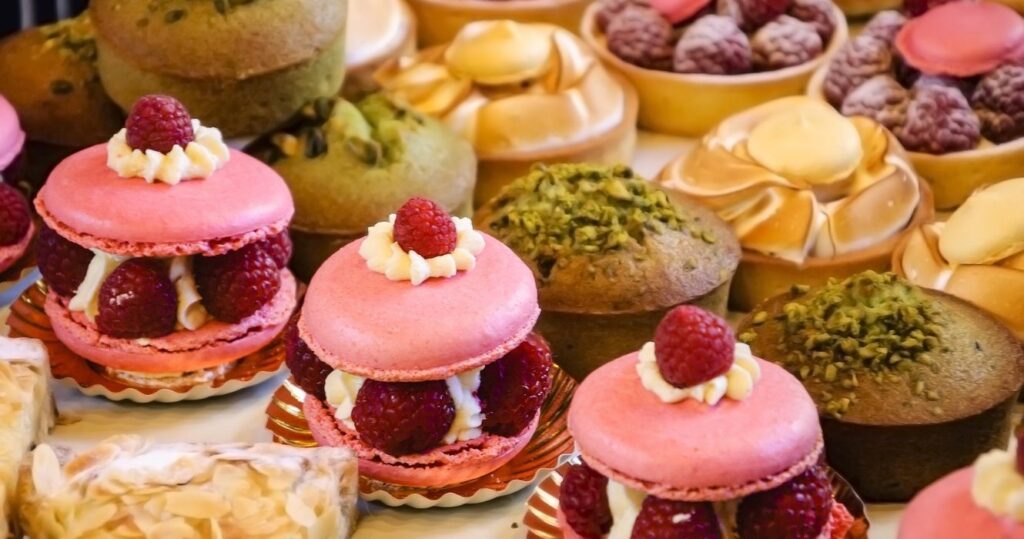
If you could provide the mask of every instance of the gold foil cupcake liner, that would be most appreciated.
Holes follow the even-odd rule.
[[[569,405],[577,384],[567,373],[553,365],[552,389],[542,407],[537,430],[525,448],[509,462],[494,472],[475,480],[447,487],[427,489],[386,484],[360,476],[360,493],[364,499],[380,502],[390,506],[410,506],[415,508],[450,507],[483,502],[519,491],[529,486],[543,471],[555,469],[561,456],[572,452],[574,443],[566,427]],[[267,427],[272,433],[274,442],[300,447],[317,446],[302,410],[305,393],[290,376],[274,394],[267,409]]]
[[[523,519],[528,539],[560,539],[564,538],[557,516],[559,505],[559,492],[561,483],[570,466],[581,463],[579,457],[574,457],[551,472],[538,486],[527,502],[527,509]],[[826,469],[832,486],[834,498],[845,506],[855,520],[845,539],[868,539],[868,530],[870,526],[864,502],[848,482],[831,468]]]

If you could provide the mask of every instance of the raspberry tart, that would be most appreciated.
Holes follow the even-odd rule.
[[[896,137],[881,124],[865,117],[846,118],[824,103],[805,96],[792,96],[763,104],[729,118],[704,137],[697,149],[670,162],[657,179],[663,187],[705,203],[732,226],[743,248],[743,257],[731,285],[730,304],[734,310],[748,311],[763,300],[787,290],[795,283],[818,286],[832,277],[844,277],[869,269],[887,271],[895,245],[917,225],[931,221],[935,213],[927,183],[918,179]]]
[[[359,457],[360,473],[374,485],[438,489],[477,479],[498,469],[523,449],[536,430],[541,407],[550,389],[553,368],[547,344],[531,332],[539,312],[534,281],[528,268],[503,244],[474,230],[468,218],[453,218],[432,201],[413,197],[388,220],[370,227],[367,237],[346,246],[326,261],[312,280],[297,323],[287,336],[287,360],[296,384],[306,392],[302,410],[318,445],[350,447]]]
[[[834,497],[826,469],[822,466],[823,440],[814,404],[797,380],[781,368],[754,357],[745,345],[737,343],[725,320],[691,305],[670,310],[656,329],[653,342],[598,369],[581,384],[569,410],[569,425],[584,463],[570,468],[560,487],[558,517],[564,538],[664,537],[817,539],[844,538],[854,519]]]
[[[107,376],[130,388],[185,390],[218,382],[241,358],[265,348],[279,335],[296,305],[296,281],[285,267],[291,249],[286,229],[295,209],[284,181],[268,167],[246,155],[227,148],[217,130],[192,119],[181,103],[167,96],[151,95],[138,100],[125,125],[107,144],[86,148],[58,164],[34,203],[44,222],[37,248],[38,266],[49,289],[44,308],[56,335],[65,346]]]
[[[577,32],[585,9],[593,0],[408,0],[418,20],[418,35],[420,48],[437,45],[451,41],[466,25],[475,21],[492,20],[508,20],[524,23],[541,23],[559,26],[572,32]]]
[[[1024,455],[1021,436],[1017,436],[1008,449],[995,449],[981,456],[971,465],[947,475],[918,494],[904,512],[897,539],[956,539],[967,537],[1011,539],[1024,539]]]
[[[701,136],[725,118],[750,107],[778,98],[801,93],[812,74],[846,40],[847,28],[845,18],[839,8],[828,0],[601,0],[589,7],[583,23],[582,35],[604,62],[623,74],[636,88],[640,97],[639,126],[648,130],[690,137]]]
[[[826,100],[846,115],[867,115],[888,126],[908,151],[914,168],[932,184],[938,209],[953,209],[980,186],[1024,175],[1024,38],[1024,17],[1007,6],[988,1],[959,0],[950,2],[934,1],[907,2],[903,14],[892,11],[879,12],[867,25],[864,31],[843,47],[826,67],[817,72],[808,89],[809,94]]]

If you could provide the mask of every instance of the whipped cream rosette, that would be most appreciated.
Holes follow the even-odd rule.
[[[733,226],[745,253],[733,287],[733,304],[745,310],[794,283],[815,284],[831,276],[844,276],[863,269],[886,269],[891,251],[910,225],[933,213],[928,189],[916,176],[896,138],[879,124],[862,117],[845,118],[825,104],[803,97],[790,97],[767,103],[726,120],[703,139],[699,148],[667,165],[657,180],[665,187],[702,201]],[[776,275],[764,280],[765,267],[774,269]]]
[[[417,55],[387,64],[375,76],[388,94],[424,113],[437,116],[473,144],[481,163],[477,194],[478,204],[487,200],[502,184],[522,173],[535,162],[621,162],[630,159],[635,138],[636,99],[631,87],[605,69],[584,43],[569,31],[547,24],[521,24],[506,20],[474,22],[466,26],[449,44],[424,50]]]

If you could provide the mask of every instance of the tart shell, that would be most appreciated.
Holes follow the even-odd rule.
[[[504,1],[482,0],[407,0],[419,21],[419,42],[420,48],[450,42],[461,29],[470,22],[483,20],[508,19],[524,23],[544,23],[553,24],[577,32],[585,10],[592,0],[508,0]]]

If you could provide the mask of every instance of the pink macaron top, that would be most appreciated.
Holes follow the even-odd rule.
[[[300,334],[320,359],[339,370],[381,381],[414,381],[443,379],[499,359],[527,337],[539,315],[536,285],[531,271],[511,250],[495,239],[484,234],[485,248],[477,257],[475,267],[449,278],[432,278],[415,287],[408,281],[391,281],[382,274],[370,270],[358,252],[362,240],[351,243],[330,257],[315,274],[308,289],[299,324]]]
[[[1024,524],[1007,517],[1000,517],[975,504],[970,492],[974,473],[973,467],[966,467],[946,476],[917,494],[906,509],[899,528],[898,539],[963,539],[967,538],[1002,539],[1024,539]]]
[[[22,151],[25,141],[26,135],[22,129],[16,112],[12,105],[0,94],[0,173],[8,167]]]
[[[1008,6],[991,2],[962,0],[937,7],[906,23],[896,36],[895,46],[907,63],[925,73],[961,77],[975,76],[989,72],[1008,60],[1024,58],[1024,18]]]
[[[649,0],[650,5],[667,19],[671,24],[678,24],[690,18],[706,7],[710,2],[710,0]]]
[[[213,244],[230,243],[238,238],[266,228],[283,229],[294,213],[294,203],[286,184],[275,171],[256,159],[236,150],[231,150],[229,163],[205,179],[187,180],[175,185],[147,182],[140,178],[123,178],[107,166],[107,147],[102,144],[77,152],[60,163],[52,172],[36,200],[36,207],[49,226],[78,244],[137,256],[164,256],[205,253]],[[137,246],[131,244],[146,244],[154,248],[139,253]],[[192,252],[183,252],[179,244],[192,244]]]
[[[749,397],[740,401],[725,398],[713,407],[690,399],[668,404],[643,387],[636,370],[638,354],[632,353],[606,364],[587,377],[577,390],[570,407],[568,427],[585,459],[589,457],[629,479],[678,490],[701,490],[742,486],[785,473],[818,451],[822,434],[815,404],[799,381],[779,366],[758,359],[762,373]]]

